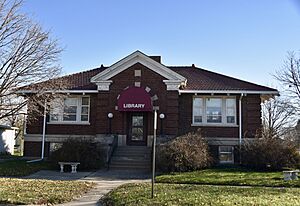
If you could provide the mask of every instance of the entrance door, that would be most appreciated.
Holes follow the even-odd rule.
[[[129,113],[128,118],[128,130],[127,141],[127,145],[141,145],[145,146],[147,142],[147,113]]]

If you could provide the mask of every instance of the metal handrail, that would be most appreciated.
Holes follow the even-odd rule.
[[[107,169],[109,169],[110,164],[112,156],[114,152],[118,145],[118,135],[114,135],[114,137],[112,143],[108,145],[110,146],[108,150],[107,151],[107,162],[106,160],[107,165]]]

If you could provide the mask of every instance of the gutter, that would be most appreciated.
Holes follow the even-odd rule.
[[[201,93],[218,94],[222,94],[226,93],[231,94],[242,94],[240,93],[247,94],[264,94],[275,95],[279,95],[279,92],[277,91],[264,91],[248,90],[242,91],[244,90],[179,90],[179,94],[188,93],[197,93],[201,94]]]

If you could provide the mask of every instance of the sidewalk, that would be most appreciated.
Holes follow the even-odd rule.
[[[100,198],[113,189],[123,184],[129,183],[144,182],[150,181],[150,173],[142,173],[138,171],[128,171],[124,170],[120,171],[116,170],[101,170],[94,172],[79,172],[75,174],[69,173],[61,173],[56,171],[52,171],[42,170],[25,178],[30,179],[36,179],[59,180],[66,180],[87,181],[91,181],[96,183],[96,187],[91,190],[82,196],[68,203],[60,204],[57,206],[93,206],[100,205],[99,200]]]

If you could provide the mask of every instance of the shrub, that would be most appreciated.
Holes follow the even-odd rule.
[[[200,131],[192,133],[185,134],[187,135],[180,136],[164,144],[158,146],[157,151],[157,167],[159,171],[166,172],[178,172],[191,171],[201,169],[207,167],[211,164],[212,160],[211,155],[210,157],[208,146],[206,142],[202,137]]]
[[[299,165],[300,161],[300,156],[296,146],[293,142],[287,140],[283,140],[279,138],[269,138],[265,137],[261,138],[256,137],[254,140],[250,140],[245,142],[242,147],[242,162],[245,166],[256,169],[263,170],[282,170],[284,167],[295,168]]]
[[[79,168],[84,169],[96,169],[100,168],[104,166],[105,156],[105,152],[101,146],[97,143],[95,143],[89,140],[82,140],[68,139],[67,141],[63,142],[61,147],[51,153],[50,160],[56,163],[60,161],[73,162],[80,162]]]

